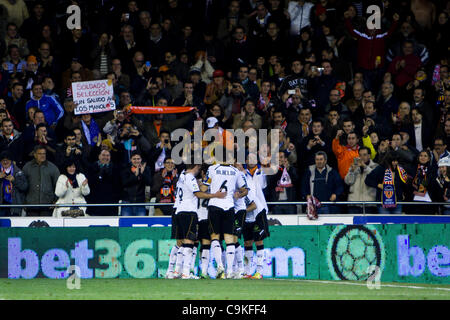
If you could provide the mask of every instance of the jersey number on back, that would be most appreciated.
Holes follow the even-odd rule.
[[[183,194],[183,190],[180,188],[178,188],[177,194],[179,197],[179,201],[182,201]]]
[[[221,192],[225,191],[226,193],[228,190],[226,185],[227,181],[228,180],[225,180],[220,187],[219,190]]]

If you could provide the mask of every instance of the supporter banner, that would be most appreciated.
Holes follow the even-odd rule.
[[[115,110],[116,106],[115,107],[114,92],[112,82],[109,80],[96,80],[94,81],[88,81],[72,83],[72,87],[73,99],[75,104],[74,115],[104,112],[114,110]]]
[[[195,108],[194,107],[178,106],[129,106],[131,107],[127,107],[127,111],[131,113],[138,114],[164,114],[183,113],[191,111]]]
[[[386,282],[450,283],[450,237],[449,226],[444,224],[385,224],[372,225],[271,226],[271,237],[265,240],[265,259],[263,275],[268,278],[289,278],[335,280],[353,280],[366,281],[375,269],[374,277]],[[13,279],[42,277],[59,279],[71,276],[66,270],[72,265],[79,266],[81,278],[149,278],[162,277],[165,273],[168,263],[170,250],[176,241],[170,239],[170,228],[131,228],[98,227],[94,228],[0,228],[0,277]],[[216,276],[211,262],[208,272],[212,277]],[[253,260],[253,270],[256,264]],[[435,237],[429,235],[440,235]]]

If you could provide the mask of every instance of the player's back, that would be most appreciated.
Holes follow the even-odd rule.
[[[217,164],[209,167],[208,170],[205,184],[209,186],[211,193],[215,193],[219,191],[224,191],[227,193],[225,198],[213,198],[209,200],[209,206],[214,206],[227,210],[234,207],[234,199],[233,195],[236,190],[242,187],[247,187],[246,181],[236,168],[230,165]]]
[[[252,176],[247,169],[246,171],[246,179],[248,184],[251,191],[251,198],[254,200],[257,207],[257,214],[264,209],[268,212],[268,208],[266,200],[264,194],[263,190],[267,185],[266,178],[262,170],[258,168]]]
[[[181,174],[179,180],[181,182],[179,186],[177,183],[177,196],[179,200],[176,213],[183,212],[197,212],[198,199],[195,195],[195,191],[196,192],[200,191],[197,182],[196,178],[190,173]]]
[[[185,170],[183,170],[180,174],[176,184],[175,191],[175,199],[174,203],[173,208],[177,209],[178,205],[179,205],[180,199],[178,192],[179,188],[181,188],[185,178]]]

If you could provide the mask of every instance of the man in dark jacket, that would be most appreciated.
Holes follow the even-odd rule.
[[[122,189],[122,203],[145,203],[145,187],[150,186],[152,181],[150,169],[145,162],[142,162],[142,155],[138,152],[133,152],[131,156],[131,164],[123,169],[121,173]],[[143,216],[147,215],[145,206],[121,206],[121,216]]]
[[[322,72],[319,71],[319,69],[314,69],[311,80],[312,95],[316,102],[316,115],[323,115],[325,110],[326,105],[330,102],[329,97],[330,91],[336,87],[337,79],[334,74],[332,66],[330,62],[326,60],[321,62]]]
[[[23,171],[13,163],[13,158],[10,152],[5,151],[0,154],[0,182],[1,186],[0,191],[0,204],[6,204],[19,205],[24,203],[24,193],[28,187],[28,182]],[[22,211],[22,207],[16,207],[12,208],[0,208],[0,216],[20,216]]]
[[[365,180],[365,184],[370,187],[376,188],[376,201],[382,201],[383,187],[385,175],[386,170],[389,169],[395,172],[394,178],[394,182],[396,198],[396,202],[404,201],[404,191],[407,184],[402,180],[400,176],[398,167],[399,163],[399,155],[394,151],[389,151],[384,158],[380,165],[373,170],[366,176]],[[378,209],[378,213],[387,214],[393,213],[396,214],[400,214],[402,211],[402,205],[398,204],[395,208],[384,208],[380,205]]]
[[[6,118],[1,123],[0,146],[0,151],[9,151],[13,155],[13,159],[20,167],[23,166],[22,159],[23,161],[24,145],[23,139],[21,133],[14,129],[13,123],[10,119]]]
[[[55,163],[62,172],[64,168],[64,165],[69,159],[75,163],[77,168],[83,173],[88,162],[88,150],[86,150],[86,144],[81,147],[76,144],[76,134],[73,130],[66,132],[64,139],[64,143],[60,146],[56,146]]]
[[[343,186],[343,182],[338,172],[334,169],[327,165],[327,156],[325,152],[319,151],[315,157],[315,164],[308,167],[308,168],[303,175],[301,185],[301,194],[302,198],[308,200],[312,195],[321,202],[328,201],[336,201],[338,196],[342,194],[344,190]],[[323,205],[318,210],[318,214],[331,213],[337,213],[339,209],[332,205]]]
[[[52,204],[56,199],[55,191],[56,183],[60,173],[57,167],[46,159],[46,147],[39,145],[34,148],[34,159],[26,163],[23,170],[28,182],[28,187],[26,191],[25,204]],[[46,207],[44,208],[31,208],[27,209],[27,216],[51,216],[53,211]]]
[[[98,156],[98,160],[89,166],[87,173],[87,179],[88,179],[91,192],[86,199],[88,203],[93,203],[97,204],[106,203],[118,203],[120,198],[120,176],[115,165],[111,162],[111,152],[107,150],[101,150]],[[93,216],[118,216],[118,208],[114,206],[91,206],[87,208],[87,214]]]
[[[301,167],[306,168],[315,163],[315,156],[319,151],[323,151],[327,154],[328,158],[327,162],[332,166],[336,166],[336,161],[333,153],[331,148],[331,139],[327,137],[325,133],[323,124],[321,120],[313,120],[311,127],[311,132],[305,137],[300,145],[300,150],[299,155],[301,163]],[[330,157],[331,155],[334,159],[333,163],[330,163]]]
[[[307,75],[304,73],[304,68],[300,58],[294,58],[291,63],[291,69],[292,73],[285,78],[282,82],[279,89],[278,94],[281,98],[285,92],[289,90],[293,90],[299,87],[302,95],[306,100],[309,96],[308,83]]]

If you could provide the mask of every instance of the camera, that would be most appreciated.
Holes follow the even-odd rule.
[[[164,142],[166,144],[170,143],[169,142],[169,139],[165,139]]]

